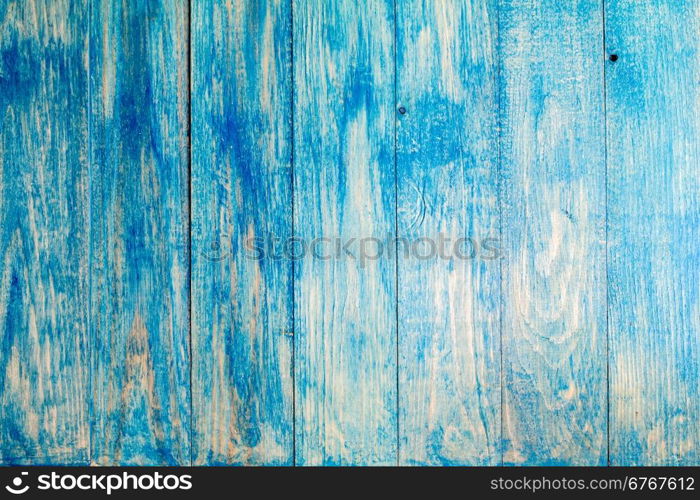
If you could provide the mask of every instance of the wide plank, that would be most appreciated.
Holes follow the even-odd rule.
[[[603,86],[602,7],[600,0],[502,0],[500,6],[501,106],[503,281],[503,461],[507,464],[546,465],[604,465],[607,461],[607,365],[605,259],[605,182]]]
[[[361,259],[361,248],[364,243],[367,257],[377,255],[380,243],[393,233],[395,227],[393,2],[389,0],[336,0],[294,0],[294,217],[296,242],[290,245],[289,257],[295,257],[295,355],[296,463],[304,465],[376,465],[397,463],[396,279],[395,262],[386,251],[376,258]]]
[[[292,261],[278,257],[268,244],[276,238],[284,241],[292,235],[291,118],[291,0],[199,0],[192,3],[192,297],[193,397],[194,464],[288,465],[293,462],[293,395],[292,376],[293,323]]]
[[[0,464],[86,464],[89,460],[89,376],[88,328],[89,264],[88,51],[87,39],[88,13],[87,2],[63,0],[0,1]]]
[[[489,0],[412,0],[397,2],[397,104],[406,114],[399,113],[397,134],[398,232],[399,406],[400,464],[416,465],[500,464],[500,246],[498,193],[497,2]]]
[[[177,465],[190,463],[189,269],[188,176],[189,147],[188,14],[186,3],[171,0],[106,0],[91,2],[90,51],[91,91],[91,273],[92,459],[96,465]]]
[[[700,465],[700,143],[700,4],[692,0],[607,0],[606,5],[606,51],[619,59],[607,62],[608,194],[610,361],[610,457],[611,465]]]

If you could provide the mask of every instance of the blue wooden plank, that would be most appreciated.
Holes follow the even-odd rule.
[[[192,29],[192,194],[193,236],[192,271],[194,463],[203,464],[291,465],[293,459],[292,324],[292,261],[275,258],[264,243],[292,236],[291,153],[291,0],[237,0],[225,3],[214,0],[201,0],[193,2]]]
[[[607,61],[609,245],[610,342],[610,458],[612,465],[700,465],[700,247],[700,103],[697,84],[700,80],[700,13],[696,0],[656,1],[607,0],[606,5],[606,39],[608,52],[619,56],[617,62]]]
[[[0,1],[0,171],[0,464],[87,463],[89,446],[88,405],[89,355],[87,350],[88,256],[88,87],[86,30],[88,20],[86,3],[81,1]]]
[[[502,138],[503,293],[503,410],[504,462],[508,464],[549,465],[561,464],[600,465],[607,462],[605,227],[605,181],[603,100],[602,7],[600,0],[505,0],[501,2],[500,23]]]
[[[397,137],[398,221],[399,404],[400,462],[404,464],[500,464],[500,263],[495,248],[499,247],[497,89],[497,4],[489,0],[413,0],[397,2],[397,100],[407,113],[399,117]]]
[[[92,460],[97,464],[188,464],[190,460],[189,306],[188,203],[188,84],[187,7],[182,2],[141,0],[133,1],[106,0],[92,3],[90,33],[92,175],[91,180],[91,324],[93,369]]]
[[[395,263],[387,254],[373,260],[360,261],[362,238],[386,239],[395,229],[393,6],[391,0],[354,1],[295,0],[294,5],[294,60],[295,102],[294,125],[294,199],[296,256],[301,258],[302,246],[306,245],[306,256],[295,264],[295,346],[296,456],[298,464],[395,464],[397,460],[396,418],[397,414],[396,374]],[[377,255],[377,242],[364,239],[368,255]]]

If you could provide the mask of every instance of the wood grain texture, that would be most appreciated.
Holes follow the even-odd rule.
[[[503,413],[504,463],[512,464],[547,465],[561,464],[602,465],[607,461],[605,278],[605,184],[603,90],[602,6],[599,0],[541,1],[509,0],[501,2],[500,25],[502,128],[502,197],[504,261],[503,274]]]
[[[700,3],[693,1],[637,1],[607,0],[606,5],[606,31],[607,51],[619,55],[619,61],[607,63],[609,245],[610,341],[610,457],[612,465],[700,465],[700,189]]]
[[[700,5],[691,0],[0,0],[0,464],[187,465],[495,465],[700,465]]]
[[[193,143],[192,160],[193,223],[193,361],[194,463],[203,464],[287,465],[293,462],[293,418],[292,367],[293,329],[292,261],[276,258],[267,242],[292,236],[291,154],[291,0],[237,0],[226,2],[199,0],[193,3],[192,34],[192,97]]]
[[[95,464],[188,464],[190,459],[189,309],[188,200],[188,81],[187,8],[181,1],[136,1],[106,0],[91,3],[90,56],[91,78],[91,153],[92,157],[91,200],[92,253],[91,258],[91,325],[93,369],[92,458]]]
[[[298,261],[295,268],[295,366],[297,463],[305,465],[367,464],[395,464],[397,460],[396,418],[397,414],[396,373],[395,262],[386,256],[373,260],[360,261],[360,238],[386,239],[395,229],[393,9],[391,0],[342,1],[294,0],[295,157],[295,234],[310,247],[307,257]],[[315,247],[320,258],[311,258],[311,242],[316,238],[329,238]],[[367,239],[368,254],[376,255],[377,243]]]
[[[500,462],[500,357],[499,316],[500,264],[494,248],[499,245],[498,195],[497,64],[497,5],[494,1],[414,0],[397,2],[397,101],[408,112],[399,118],[397,138],[398,222],[399,401],[400,463],[422,465],[495,464]],[[410,255],[404,254],[410,244]]]
[[[85,1],[0,1],[0,185],[0,464],[87,464],[89,449],[88,403],[89,357],[87,346],[88,260],[88,85],[86,32],[88,19]]]

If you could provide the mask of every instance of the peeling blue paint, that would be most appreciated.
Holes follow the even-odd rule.
[[[700,435],[700,185],[699,12],[693,0],[234,0],[148,1],[0,0],[0,464],[248,465],[698,465]],[[393,234],[411,241],[442,236],[492,241],[501,259],[419,259],[401,256],[363,262],[347,260],[247,258],[244,243],[250,238],[384,238]]]

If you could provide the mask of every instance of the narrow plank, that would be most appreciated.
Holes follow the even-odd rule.
[[[87,464],[89,451],[88,390],[89,372],[87,303],[88,297],[88,100],[87,43],[85,37],[88,19],[86,1],[32,1],[0,3],[0,182],[0,464]]]
[[[395,219],[393,52],[393,6],[390,0],[341,0],[330,2],[319,0],[294,0],[294,46],[295,110],[294,116],[295,236],[299,238],[294,255],[301,258],[302,245],[306,244],[306,257],[297,261],[295,269],[295,341],[296,459],[301,465],[395,464],[397,459],[396,412],[396,371],[395,264],[386,251],[380,259],[359,261],[360,238],[385,239],[394,231]],[[365,240],[369,255],[376,255],[376,242]],[[329,238],[312,246],[313,239]]]
[[[188,82],[187,7],[182,2],[142,0],[135,1],[105,0],[92,3],[90,34],[91,98],[91,152],[93,161],[91,184],[92,241],[91,290],[93,370],[92,461],[101,465],[189,464],[190,457],[189,311],[188,198]]]
[[[547,0],[539,2],[508,0],[501,2],[500,23],[502,134],[502,225],[505,253],[503,272],[503,408],[504,463],[509,464],[550,465],[603,465],[607,460],[605,229],[605,184],[602,35],[602,6],[600,0]]]
[[[606,1],[606,38],[608,51],[619,56],[618,62],[607,62],[609,245],[610,346],[610,458],[612,465],[700,465],[700,247],[700,95],[700,4],[690,0],[634,1],[610,0]]]
[[[407,113],[399,118],[397,138],[398,215],[399,395],[400,463],[414,465],[500,464],[500,263],[495,248],[499,247],[497,88],[497,4],[490,0],[412,0],[397,3],[397,100]]]
[[[288,238],[292,235],[291,118],[291,0],[237,0],[225,2],[202,0],[193,3],[192,28],[192,192],[193,240],[192,271],[194,463],[203,464],[287,465],[293,463],[292,282],[292,261],[275,258],[261,242]],[[252,248],[265,248],[262,254]]]

